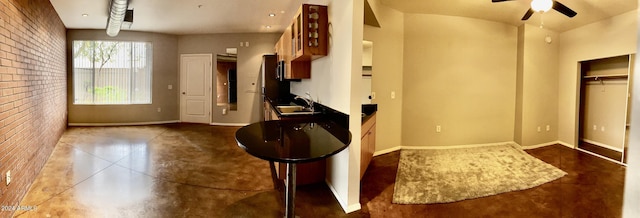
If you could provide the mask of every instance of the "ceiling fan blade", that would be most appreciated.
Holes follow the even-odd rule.
[[[553,1],[553,5],[552,8],[557,11],[571,18],[572,17],[573,17],[578,14],[577,13],[571,9],[561,3],[557,1]]]
[[[534,10],[530,8],[524,15],[521,20],[527,20],[533,15],[534,11]]]
[[[492,3],[502,2],[507,1],[513,1],[511,0],[492,0]]]

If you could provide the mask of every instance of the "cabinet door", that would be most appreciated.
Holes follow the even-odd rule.
[[[278,116],[276,111],[275,110],[271,110],[271,116],[270,114],[271,120],[280,120],[280,118]]]
[[[264,109],[263,107],[264,113],[263,112],[264,116],[264,121],[268,121],[271,120],[271,115],[270,106],[268,102],[267,104],[266,100],[263,105]]]
[[[371,158],[370,160],[371,160],[375,152],[375,147],[376,141],[375,136],[376,138],[376,125],[374,124],[369,131],[368,136],[368,154],[369,154]]]
[[[283,40],[282,44],[283,52],[283,59],[285,62],[285,73],[284,77],[288,79],[292,79],[291,64],[291,52],[292,40],[290,36],[292,31],[291,27],[288,27],[285,31],[282,38]]]
[[[281,50],[282,35],[279,40],[276,43],[274,47],[274,52],[279,56],[281,55],[282,49]],[[280,57],[278,57],[277,60],[280,60]]]
[[[361,139],[361,165],[360,178],[362,179],[363,176],[367,168],[371,158],[368,154],[369,140],[368,133],[363,137]]]
[[[298,58],[304,54],[304,46],[303,41],[304,43],[303,37],[304,31],[303,12],[304,6],[298,10],[298,11],[296,15],[294,16],[293,25],[294,28],[293,37],[295,41],[294,46],[294,59]]]

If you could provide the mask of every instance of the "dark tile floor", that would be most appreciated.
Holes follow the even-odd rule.
[[[282,191],[274,190],[267,162],[250,156],[236,146],[234,135],[237,128],[190,124],[172,124],[166,125],[127,127],[100,127],[70,128],[62,137],[55,150],[22,202],[21,206],[37,206],[36,210],[15,212],[18,217],[282,217]],[[558,145],[527,151],[535,156],[566,171],[570,174],[556,181],[532,189],[454,203],[426,205],[399,205],[390,203],[398,164],[399,151],[374,158],[362,182],[362,210],[345,215],[325,184],[319,184],[299,187],[297,193],[296,212],[299,217],[620,217],[625,168],[607,161]]]
[[[553,145],[526,151],[530,154],[565,171],[568,175],[549,183],[530,189],[453,203],[422,205],[403,205],[391,204],[393,190],[400,152],[395,152],[374,158],[369,169],[363,178],[361,200],[363,212],[372,216],[397,217],[605,217],[609,218],[621,217],[624,187],[625,167],[578,151],[561,145]]]

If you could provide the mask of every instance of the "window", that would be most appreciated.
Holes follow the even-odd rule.
[[[73,41],[73,76],[74,104],[104,105],[123,104],[149,104],[152,102],[151,98],[152,86],[151,88],[152,70],[152,44],[147,42],[103,41]]]

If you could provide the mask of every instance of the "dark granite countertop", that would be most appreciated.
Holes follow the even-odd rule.
[[[276,120],[255,123],[241,128],[236,132],[236,138],[238,145],[252,155],[265,160],[289,163],[296,163],[311,162],[316,160],[323,159],[340,152],[346,148],[351,142],[351,134],[348,130],[333,122],[329,121],[318,121],[314,122],[291,120]]]
[[[348,129],[348,119],[349,115],[340,112],[335,110],[316,102],[314,103],[315,107],[315,110],[320,112],[319,114],[315,114],[311,115],[307,114],[292,114],[285,115],[281,114],[279,110],[277,110],[276,106],[289,105],[296,105],[305,106],[303,101],[298,100],[294,100],[295,95],[291,94],[288,98],[282,98],[275,100],[270,99],[265,96],[265,100],[268,101],[272,108],[276,113],[280,117],[292,118],[297,119],[309,119],[310,121],[317,120],[330,120]],[[364,123],[372,117],[377,111],[377,104],[362,104],[362,123]]]
[[[377,104],[363,104],[362,107],[362,112],[361,117],[362,115],[362,119],[361,123],[363,124],[371,118],[377,111]]]
[[[295,95],[291,94],[289,98],[274,100],[265,97],[265,101],[268,101],[272,108],[280,118],[303,120],[314,121],[332,121],[346,129],[348,129],[349,124],[349,115],[343,113],[335,110],[331,108],[316,102],[314,102],[315,111],[317,111],[320,113],[311,115],[310,114],[288,115],[282,115],[276,108],[276,106],[287,105],[297,105],[304,106],[304,102],[300,100],[294,100]]]

